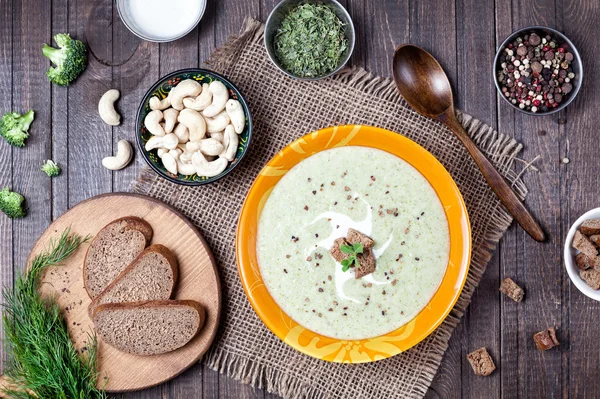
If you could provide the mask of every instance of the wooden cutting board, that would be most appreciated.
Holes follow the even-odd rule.
[[[137,356],[121,352],[104,343],[99,336],[99,387],[111,392],[133,391],[155,386],[175,377],[200,359],[210,346],[215,336],[221,309],[221,295],[219,279],[213,256],[205,241],[196,228],[178,212],[157,200],[136,194],[116,193],[97,196],[82,202],[72,208],[51,224],[34,246],[29,261],[49,245],[50,240],[59,237],[62,231],[70,227],[72,232],[84,236],[89,235],[93,236],[103,227],[115,219],[126,216],[137,216],[146,220],[154,230],[153,243],[160,243],[170,248],[177,258],[179,265],[179,276],[174,295],[174,299],[191,299],[200,302],[206,311],[207,319],[200,333],[187,345],[173,352],[152,356]],[[55,294],[62,309],[75,347],[84,353],[88,344],[88,333],[93,332],[93,324],[88,316],[87,308],[91,300],[83,286],[82,265],[89,244],[86,243],[61,266],[48,269],[43,278],[41,288],[44,295]]]

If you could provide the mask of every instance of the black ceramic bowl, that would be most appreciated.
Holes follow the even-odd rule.
[[[583,66],[579,52],[573,43],[562,33],[552,28],[540,26],[531,26],[515,31],[504,40],[499,47],[495,55],[492,74],[495,85],[501,97],[512,107],[521,112],[531,115],[549,115],[561,111],[571,103],[577,95],[581,87],[583,76]],[[532,112],[520,108],[509,100],[504,94],[498,80],[498,72],[501,68],[500,57],[506,46],[518,37],[535,32],[541,37],[548,35],[552,36],[557,41],[559,46],[565,45],[568,51],[574,55],[574,59],[571,65],[576,76],[571,81],[573,86],[573,90],[565,96],[565,98],[560,105],[545,112]]]
[[[191,68],[173,72],[161,78],[146,92],[138,109],[136,123],[136,139],[138,147],[144,158],[151,168],[162,177],[174,183],[191,186],[198,186],[214,182],[222,178],[232,171],[239,164],[246,153],[250,144],[252,129],[252,123],[249,108],[244,98],[238,89],[226,78],[214,72],[205,69]],[[238,100],[242,105],[246,119],[246,124],[244,130],[239,136],[239,143],[235,158],[222,173],[213,177],[202,176],[195,174],[191,175],[173,174],[166,170],[157,154],[157,150],[146,151],[145,146],[151,135],[144,125],[144,119],[151,110],[149,106],[150,97],[156,96],[160,99],[165,98],[171,89],[184,79],[193,79],[202,84],[218,80],[224,84],[229,91],[229,97]]]

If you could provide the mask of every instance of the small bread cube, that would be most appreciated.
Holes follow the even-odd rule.
[[[583,223],[580,227],[580,229],[581,233],[588,236],[598,234],[600,234],[600,219],[591,219],[583,222]]]
[[[600,247],[600,234],[597,234],[589,236],[589,240],[595,245],[598,247]]]
[[[366,275],[373,273],[375,270],[375,257],[370,249],[365,248],[362,254],[357,254],[357,260],[359,265],[355,267],[355,278],[358,279]]]
[[[494,363],[491,357],[485,348],[481,348],[477,350],[468,354],[467,358],[471,365],[473,369],[475,374],[481,376],[487,376],[491,374],[496,368]]]
[[[595,269],[590,269],[588,270],[584,270],[580,271],[580,276],[586,283],[590,287],[595,290],[599,290],[600,288],[600,271]]]
[[[534,342],[539,350],[544,351],[559,346],[560,344],[556,337],[555,328],[551,327],[547,329],[539,332],[533,335]]]
[[[573,240],[572,246],[586,255],[590,258],[595,258],[598,254],[598,250],[590,240],[579,231],[576,231]]]
[[[519,286],[510,278],[505,278],[507,279],[503,280],[500,286],[500,292],[501,292],[516,302],[521,302],[523,298],[524,294],[523,289]]]
[[[580,253],[575,256],[575,262],[579,269],[582,270],[586,270],[590,269],[593,265],[592,261],[588,256],[583,253]]]
[[[348,257],[348,254],[343,253],[340,249],[341,245],[348,245],[348,243],[345,238],[342,237],[335,240],[333,246],[329,251],[332,257],[338,262],[340,262]]]
[[[374,240],[373,240],[364,234],[356,230],[350,228],[348,231],[347,237],[346,238],[348,242],[352,244],[357,243],[361,243],[365,249],[371,248],[374,244]]]

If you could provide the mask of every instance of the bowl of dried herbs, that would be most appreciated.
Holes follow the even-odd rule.
[[[267,20],[265,28],[265,47],[272,62],[283,72],[291,77],[306,80],[317,80],[333,75],[343,68],[348,61],[353,51],[355,40],[355,32],[352,20],[346,9],[337,0],[282,0],[272,11]]]

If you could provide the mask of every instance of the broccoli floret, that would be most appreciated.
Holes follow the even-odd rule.
[[[55,177],[59,175],[61,173],[61,169],[58,164],[51,160],[46,160],[43,164],[41,168],[42,171],[46,173],[49,177]]]
[[[87,63],[86,47],[81,41],[71,38],[69,34],[58,34],[54,36],[54,40],[60,48],[58,49],[45,44],[42,51],[44,55],[54,63],[57,67],[50,67],[47,73],[48,78],[55,84],[64,86],[69,84],[73,81],[85,70]]]
[[[11,145],[19,147],[23,147],[25,145],[24,140],[29,137],[28,131],[30,126],[34,119],[35,114],[33,110],[31,110],[23,116],[15,112],[5,114],[0,121],[0,135]]]
[[[20,194],[15,192],[11,192],[8,187],[0,190],[0,210],[6,214],[10,218],[21,218],[27,215],[24,206],[24,197]]]

